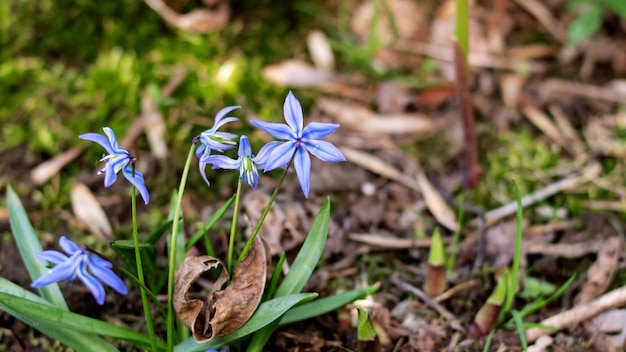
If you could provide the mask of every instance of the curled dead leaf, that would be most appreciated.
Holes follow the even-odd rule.
[[[261,300],[266,282],[268,261],[266,249],[261,238],[257,236],[248,254],[236,268],[230,284],[222,291],[222,287],[228,280],[228,274],[224,264],[219,259],[208,256],[190,256],[186,258],[176,272],[173,304],[175,312],[183,324],[191,329],[194,339],[198,342],[205,342],[217,336],[224,336],[239,329],[254,313]],[[222,274],[214,283],[205,300],[191,298],[189,293],[193,285],[205,272],[222,267]]]

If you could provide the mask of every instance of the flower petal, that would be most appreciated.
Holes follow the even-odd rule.
[[[69,258],[64,262],[58,265],[53,268],[48,270],[48,272],[42,275],[36,280],[32,283],[31,282],[31,287],[36,288],[46,286],[53,283],[64,280],[72,280],[80,264],[82,254],[78,254]]]
[[[303,113],[301,105],[298,99],[294,95],[290,90],[287,96],[283,107],[285,120],[291,128],[296,136],[299,136],[302,131],[303,123]]]
[[[275,148],[284,143],[285,142],[273,141],[266,144],[261,148],[259,152],[253,159],[253,161],[259,169],[264,170],[267,163],[270,159],[271,153]]]
[[[114,153],[109,153],[111,154],[115,154],[115,153],[120,151],[120,149],[114,132],[111,128],[107,127],[104,127],[103,130],[108,137],[109,142],[111,146],[114,151]]]
[[[311,160],[304,147],[300,147],[297,151],[294,160],[294,165],[301,187],[304,194],[305,198],[309,198],[310,178]]]
[[[115,170],[115,164],[111,163],[112,162],[107,162],[103,170],[101,170],[98,174],[105,173],[104,183],[104,187],[107,188],[111,186],[116,180],[117,178],[117,174]]]
[[[247,136],[244,135],[240,137],[238,153],[238,156],[242,157],[243,156],[251,156],[252,154],[252,148],[251,148],[249,140]]]
[[[327,162],[338,162],[347,161],[345,157],[337,147],[331,143],[326,141],[320,140],[311,140],[304,144],[305,148],[315,156],[321,160]]]
[[[103,305],[105,298],[106,294],[103,286],[94,276],[89,273],[83,268],[82,268],[77,271],[78,277],[89,290],[92,294],[96,301],[99,305]]]
[[[205,164],[213,164],[212,169],[228,169],[232,170],[239,169],[240,164],[239,160],[235,160],[227,156],[223,155],[210,155],[200,161]]]
[[[201,175],[209,187],[210,187],[210,183],[206,175],[206,167],[207,163],[201,162],[199,164],[199,168]]]
[[[287,167],[296,149],[295,142],[291,141],[287,141],[289,142],[284,142],[279,145],[275,146],[266,159],[266,164],[264,168],[264,172],[266,172],[278,168],[283,168]]]
[[[61,236],[59,239],[59,244],[62,249],[67,253],[71,255],[72,255],[79,251],[82,251],[80,247],[77,244],[70,240],[65,236]]]
[[[229,122],[238,121],[239,119],[235,117],[229,117],[224,119],[224,116],[234,110],[237,109],[242,108],[239,106],[229,106],[222,109],[216,114],[213,128],[210,129],[215,130],[216,130],[223,125]]]
[[[80,140],[81,139],[91,141],[96,143],[103,147],[109,154],[114,154],[115,152],[114,148],[112,146],[107,138],[100,134],[96,133],[87,133],[79,135]]]
[[[68,258],[67,256],[60,252],[55,250],[46,250],[39,253],[35,254],[35,257],[42,260],[49,262],[53,264],[58,265],[66,261]]]
[[[325,137],[337,130],[341,126],[338,124],[330,123],[310,122],[304,129],[302,135],[302,140],[311,139],[320,139]]]
[[[105,284],[112,288],[117,292],[121,294],[127,294],[128,292],[127,288],[123,281],[109,268],[101,265],[96,259],[98,257],[89,256],[89,269],[93,275]]]
[[[123,173],[127,180],[138,190],[144,201],[147,206],[149,199],[149,193],[145,185],[143,175],[137,170],[134,171],[134,177],[133,174],[133,168],[131,165],[127,165],[123,170]]]
[[[277,139],[282,140],[293,140],[297,139],[297,137],[292,129],[288,126],[284,124],[278,123],[272,123],[255,120],[251,120],[250,123],[256,127],[262,130],[271,135]]]

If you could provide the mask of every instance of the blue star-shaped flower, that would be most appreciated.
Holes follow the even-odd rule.
[[[108,127],[104,127],[103,130],[108,138],[96,133],[86,133],[79,136],[79,138],[97,143],[103,147],[109,153],[100,160],[106,162],[104,168],[98,171],[98,175],[105,173],[104,186],[107,187],[111,186],[117,179],[117,173],[121,170],[126,179],[137,189],[147,205],[149,201],[149,194],[144,182],[143,176],[139,171],[135,170],[135,166],[136,158],[128,151],[119,147],[114,131]]]
[[[201,163],[213,165],[212,169],[223,169],[240,170],[240,179],[245,180],[252,188],[256,190],[259,180],[259,169],[263,169],[267,154],[260,154],[255,157],[252,153],[252,151],[248,137],[244,135],[240,137],[238,154],[239,158],[235,160],[225,155],[209,155],[200,159]]]
[[[59,251],[53,250],[46,250],[36,254],[37,258],[47,261],[56,265],[32,283],[30,287],[37,288],[42,287],[63,280],[73,282],[77,276],[90,291],[99,305],[104,303],[106,293],[103,286],[98,280],[99,280],[121,294],[127,294],[127,289],[123,281],[111,270],[112,264],[108,261],[88,252],[86,246],[80,246],[63,236],[59,240],[59,244],[64,251],[69,254],[69,257]]]
[[[234,148],[236,143],[232,140],[238,135],[226,132],[219,132],[217,131],[220,127],[229,122],[238,121],[239,119],[235,117],[224,117],[233,110],[240,108],[240,106],[230,106],[222,109],[216,114],[214,126],[209,129],[204,131],[198,136],[194,138],[193,142],[196,143],[201,142],[195,152],[200,161],[199,164],[199,168],[202,176],[208,186],[210,184],[206,176],[205,170],[207,163],[203,161],[210,155],[212,150],[222,151]]]
[[[331,143],[320,139],[332,133],[338,128],[340,124],[312,122],[303,128],[303,114],[301,104],[290,90],[284,104],[284,115],[287,125],[278,123],[271,123],[253,120],[250,122],[255,126],[283,142],[276,141],[266,144],[258,154],[267,154],[264,170],[267,171],[287,166],[293,157],[294,165],[304,196],[308,199],[310,183],[310,173],[311,161],[307,151],[323,161],[330,162],[346,161],[345,157],[338,148]]]

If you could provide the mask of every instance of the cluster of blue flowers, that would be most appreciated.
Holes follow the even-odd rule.
[[[248,137],[244,135],[239,138],[238,158],[234,159],[222,154],[212,154],[213,151],[223,152],[236,147],[235,134],[217,131],[225,124],[239,120],[238,118],[225,116],[240,106],[225,107],[216,114],[214,126],[193,139],[193,143],[199,144],[195,152],[199,160],[200,172],[205,181],[209,184],[205,171],[207,165],[211,164],[213,169],[222,169],[239,170],[240,182],[244,181],[256,190],[260,178],[259,171],[265,172],[280,168],[289,168],[292,162],[305,197],[309,197],[311,160],[309,153],[326,162],[337,162],[346,161],[345,157],[335,145],[322,139],[337,130],[339,124],[312,122],[303,128],[303,113],[300,101],[289,91],[284,104],[284,116],[286,124],[274,123],[252,120],[252,124],[277,139],[264,145],[256,156],[252,152]],[[127,289],[122,280],[111,270],[112,264],[96,255],[90,253],[85,246],[81,247],[63,236],[59,241],[59,245],[69,256],[57,251],[49,250],[37,254],[38,258],[56,265],[30,285],[35,288],[44,286],[63,280],[73,282],[77,276],[92,293],[98,304],[103,305],[105,297],[105,290],[99,280],[121,294],[127,294]],[[115,134],[111,128],[103,127],[106,136],[95,133],[81,134],[79,138],[97,143],[103,147],[108,154],[101,159],[106,164],[97,174],[105,174],[104,186],[109,187],[116,181],[119,171],[137,189],[147,205],[149,201],[149,193],[145,185],[143,175],[135,168],[136,158],[128,151],[119,147]]]
[[[195,138],[201,142],[196,152],[200,160],[200,170],[207,183],[205,168],[207,164],[212,164],[214,169],[239,169],[241,178],[247,182],[254,189],[258,187],[259,169],[265,172],[280,168],[286,168],[292,161],[305,197],[309,197],[311,162],[309,152],[325,162],[340,162],[346,160],[340,150],[331,143],[321,139],[336,131],[339,124],[312,122],[303,128],[303,112],[300,102],[290,91],[284,103],[284,117],[287,124],[274,123],[252,120],[251,124],[281,141],[273,141],[268,143],[261,148],[257,156],[253,155],[247,135],[240,137],[238,159],[234,160],[223,155],[211,155],[211,150],[223,151],[234,147],[233,139],[234,135],[222,132],[216,132],[218,128],[227,122],[236,121],[234,117],[224,118],[225,114],[240,107],[236,106],[224,108],[217,114],[214,127],[204,132],[199,136]]]

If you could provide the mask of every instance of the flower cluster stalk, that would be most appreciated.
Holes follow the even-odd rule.
[[[135,250],[135,256],[137,268],[137,274],[140,284],[140,291],[143,309],[146,322],[146,326],[150,338],[152,351],[157,351],[156,337],[149,303],[145,287],[145,281],[142,264],[141,253],[139,247],[136,202],[136,188],[132,187],[131,197],[132,209],[133,238]]]
[[[289,165],[285,169],[280,178],[262,214],[254,228],[250,236],[238,258],[237,265],[243,260],[249,251],[255,238],[260,230],[263,223],[270,210],[272,205],[276,198],[279,190],[282,184],[285,179],[290,166],[293,161],[293,155]]]
[[[194,154],[195,145],[192,144],[185,164],[178,191],[173,217],[171,238],[169,255],[168,286],[167,297],[168,295],[167,320],[167,339],[168,351],[173,351],[174,347],[174,316],[173,299],[176,259],[178,227],[183,195],[188,177],[189,171]]]

